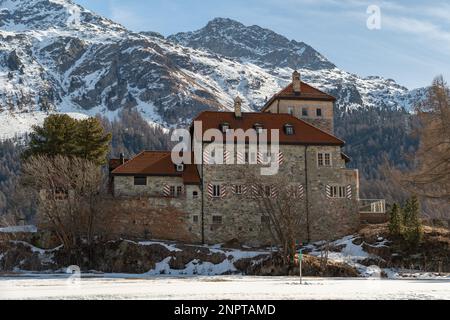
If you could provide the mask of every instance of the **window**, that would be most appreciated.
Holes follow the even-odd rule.
[[[182,164],[177,164],[176,167],[177,172],[183,172],[184,170],[184,165]]]
[[[183,187],[181,186],[177,186],[176,191],[177,191],[177,195],[179,196],[183,194]]]
[[[222,224],[222,216],[221,216],[215,215],[217,216],[213,216],[213,224]]]
[[[330,188],[331,194],[330,192],[330,197],[335,198],[345,198],[346,196],[346,190],[345,186],[331,186]]]
[[[251,152],[250,155],[250,162],[248,163],[253,163],[251,164],[257,163],[257,156],[255,152]]]
[[[317,156],[318,165],[319,167],[328,166],[328,167],[331,166],[331,154],[329,153],[318,153]]]
[[[287,124],[284,126],[285,132],[288,135],[293,135],[294,133],[294,129],[292,125],[291,124]]]
[[[193,221],[194,223],[198,223],[199,219],[199,216],[198,215],[194,215],[193,217]]]
[[[67,200],[69,197],[69,192],[67,190],[59,188],[55,188],[57,189],[54,192],[54,196],[55,200]]]
[[[221,197],[221,190],[220,185],[213,185],[213,197]]]
[[[316,111],[316,116],[318,117],[322,117],[322,109],[321,108],[317,108]]]
[[[221,129],[222,133],[226,133],[230,128],[230,127],[229,123],[222,123],[221,125]]]
[[[242,185],[235,185],[234,188],[234,193],[238,195],[241,195],[242,193]]]
[[[134,185],[139,186],[143,186],[147,185],[147,181],[146,177],[139,176],[135,176],[134,179]]]
[[[255,131],[256,129],[257,134],[261,134],[263,130],[263,125],[259,123],[256,123],[254,126]]]
[[[262,162],[265,164],[267,164],[271,162],[271,152],[269,151],[262,154]]]
[[[324,156],[325,166],[331,166],[331,154],[329,153],[325,153]]]
[[[193,191],[193,197],[194,199],[198,198],[198,192],[197,191]]]
[[[271,197],[272,191],[272,190],[271,186],[265,186],[264,189],[264,195],[267,197]]]
[[[306,108],[302,108],[302,116],[307,117],[308,115],[308,109]]]
[[[175,197],[176,195],[176,190],[175,186],[170,186],[170,195],[171,197]]]
[[[294,108],[292,107],[288,107],[288,114],[293,115],[294,112]]]

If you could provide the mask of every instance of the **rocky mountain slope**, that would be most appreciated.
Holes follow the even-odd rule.
[[[165,38],[154,32],[135,33],[68,0],[0,0],[0,136],[4,137],[25,131],[33,124],[41,121],[47,112],[67,112],[92,115],[98,113],[112,117],[122,108],[136,106],[147,120],[166,127],[184,126],[200,111],[208,109],[229,109],[236,94],[243,97],[246,110],[258,110],[265,100],[288,83],[293,69],[300,69],[304,80],[338,97],[338,107],[345,109],[358,107],[381,106],[410,108],[416,97],[422,96],[423,90],[410,91],[391,80],[374,77],[364,79],[341,70],[307,44],[290,40],[269,30],[255,26],[247,27],[233,20],[217,18],[212,21],[204,28],[194,32],[182,33]]]

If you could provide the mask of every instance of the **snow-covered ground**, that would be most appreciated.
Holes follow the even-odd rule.
[[[68,281],[67,276],[56,276],[29,275],[15,278],[0,278],[0,299],[175,299],[241,299],[245,300],[260,299],[380,299],[388,300],[397,299],[450,299],[450,279],[439,279],[419,280],[415,279],[389,280],[374,278],[342,279],[318,278],[306,278],[301,286],[297,277],[252,277],[248,276],[184,277],[167,277],[124,275],[98,275],[84,276],[80,281]]]

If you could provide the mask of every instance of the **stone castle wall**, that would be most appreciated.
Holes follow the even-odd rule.
[[[276,113],[289,113],[289,108],[292,107],[293,109],[293,116],[305,121],[325,131],[334,134],[334,116],[333,112],[334,106],[333,102],[329,101],[315,101],[283,99],[279,99],[281,100],[276,100],[267,108],[267,112]],[[303,116],[302,111],[305,107],[308,111],[308,116]],[[319,107],[322,112],[322,116],[317,116],[316,111]]]
[[[306,221],[299,231],[298,237],[300,241],[311,240],[319,240],[330,236],[330,225],[334,226],[332,237],[344,235],[354,232],[358,226],[358,203],[359,191],[357,171],[345,169],[345,163],[341,156],[340,147],[307,147],[306,152],[308,171],[308,188],[306,188],[305,161],[305,146],[289,145],[281,145],[280,150],[284,156],[285,160],[276,176],[260,176],[260,165],[205,165],[203,170],[205,191],[208,184],[219,184],[225,186],[228,194],[222,199],[205,197],[204,213],[205,217],[205,235],[206,241],[211,243],[225,241],[235,238],[245,242],[260,244],[269,244],[272,240],[261,218],[263,211],[259,206],[260,201],[255,199],[250,195],[234,195],[231,189],[234,184],[250,186],[254,183],[255,177],[259,177],[261,184],[271,185],[275,181],[283,181],[295,185],[300,184],[304,186],[308,196],[310,234],[307,233]],[[352,191],[352,199],[329,199],[326,195],[326,185],[351,185]],[[325,168],[317,166],[317,151],[332,153],[332,167]],[[301,199],[297,199],[292,203],[293,211],[305,215],[307,202],[305,197]],[[222,224],[218,225],[213,223],[213,216],[222,216]]]
[[[205,243],[218,243],[236,239],[243,243],[256,245],[271,244],[273,241],[266,223],[261,219],[265,210],[261,206],[261,200],[255,199],[250,189],[257,179],[261,185],[271,185],[275,183],[303,185],[305,197],[292,200],[291,211],[296,212],[302,222],[298,231],[298,241],[327,239],[346,235],[356,231],[359,225],[358,203],[359,189],[357,170],[346,169],[339,146],[321,146],[281,145],[280,150],[285,158],[276,176],[260,176],[261,165],[203,165],[203,216]],[[202,199],[200,186],[185,186],[185,195],[174,198],[164,198],[162,192],[164,185],[182,185],[182,179],[178,177],[147,177],[147,186],[134,186],[133,177],[115,176],[114,181],[114,190],[117,201],[123,209],[111,219],[112,223],[111,232],[120,236],[130,235],[143,238],[160,238],[194,242],[200,242],[202,237]],[[351,198],[327,198],[327,185],[351,186]],[[226,190],[224,197],[212,198],[208,196],[208,184],[219,185]],[[317,161],[317,152],[326,152],[331,154],[331,167],[319,167]],[[240,185],[247,188],[247,193],[238,195],[233,193],[233,185]],[[308,173],[308,182],[306,181],[305,166]],[[198,197],[194,197],[194,191],[198,193]]]

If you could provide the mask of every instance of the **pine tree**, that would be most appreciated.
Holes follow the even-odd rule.
[[[423,233],[423,229],[422,224],[420,218],[420,205],[417,196],[413,196],[410,200],[408,200],[405,206],[404,211],[404,221],[405,229],[403,234],[406,241],[411,245],[417,245],[422,239]]]
[[[392,235],[398,236],[402,235],[403,229],[403,216],[402,209],[395,203],[392,208],[390,214],[389,226],[389,230]]]
[[[100,121],[95,118],[90,118],[83,120],[76,120],[67,115],[50,115],[45,120],[43,126],[34,126],[33,131],[30,135],[30,141],[28,149],[22,154],[25,159],[35,155],[46,155],[52,157],[58,155],[70,156],[77,157],[89,160],[98,165],[105,164],[111,138],[110,134],[105,133]]]
[[[76,142],[77,147],[76,154],[78,157],[89,160],[99,165],[102,165],[106,163],[106,159],[109,149],[109,144],[111,140],[111,134],[105,132],[99,120],[95,118],[89,118],[84,120],[80,120],[77,127]]]
[[[74,155],[76,150],[76,144],[77,122],[76,120],[67,115],[59,114],[51,115],[46,118],[42,126],[33,126],[33,131],[30,135],[30,140],[28,149],[24,152],[23,156],[27,158],[34,155],[46,155],[50,156],[63,155]]]

